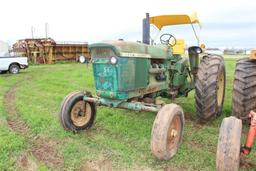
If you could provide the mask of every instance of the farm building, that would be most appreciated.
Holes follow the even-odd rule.
[[[225,49],[224,52],[225,55],[245,55],[246,54],[246,50],[242,49]]]
[[[17,55],[24,56],[28,57],[28,58],[31,63],[38,64],[51,64],[60,61],[77,61],[79,57],[80,56],[84,56],[89,59],[90,57],[89,53],[88,44],[87,42],[80,43],[76,42],[69,42],[57,43],[51,38],[39,38],[37,39],[26,39],[18,40],[13,46],[13,52]]]
[[[209,48],[205,49],[205,52],[208,53],[212,54],[223,55],[223,51],[218,48]]]

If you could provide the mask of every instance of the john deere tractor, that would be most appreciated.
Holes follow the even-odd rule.
[[[160,36],[161,45],[150,45],[150,23],[160,30],[166,26],[188,24],[192,26],[200,23],[196,16],[182,15],[166,15],[150,17],[148,13],[143,21],[143,43],[133,42],[129,42],[121,40],[115,41],[107,41],[90,45],[94,78],[96,90],[96,97],[87,91],[81,92],[74,92],[65,97],[61,106],[60,117],[61,123],[65,130],[72,131],[78,131],[90,128],[93,124],[96,117],[96,106],[104,106],[112,108],[120,108],[138,111],[145,111],[157,113],[152,129],[151,146],[152,153],[159,159],[164,160],[170,159],[177,151],[182,139],[184,124],[184,114],[182,108],[178,105],[173,103],[169,104],[165,104],[160,98],[174,99],[180,97],[186,97],[191,90],[195,89],[195,105],[199,117],[206,120],[221,113],[225,91],[225,68],[222,56],[206,54],[199,60],[199,54],[203,53],[199,46],[188,47],[189,58],[184,57],[185,51],[185,43],[183,39],[178,39],[168,32]]]

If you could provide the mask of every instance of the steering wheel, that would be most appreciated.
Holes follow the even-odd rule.
[[[175,37],[171,34],[167,33],[163,34],[162,34],[160,38],[160,42],[163,44],[168,45],[172,47],[176,45],[177,41]]]

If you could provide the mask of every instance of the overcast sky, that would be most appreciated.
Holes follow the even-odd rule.
[[[35,27],[35,37],[45,37],[45,31],[44,24],[49,22],[49,35],[57,41],[86,41],[90,43],[105,40],[109,40],[121,38],[134,41],[141,40],[142,30],[142,19],[148,11],[151,16],[167,14],[190,14],[195,10],[202,23],[202,29],[196,28],[200,33],[200,40],[208,47],[256,47],[256,2],[251,0],[192,0],[98,0],[41,0],[1,0],[0,3],[0,40],[4,40],[9,42],[13,42],[19,39],[31,37],[31,26]],[[191,27],[190,25],[185,26],[171,27],[163,29],[161,33],[169,32],[178,38],[185,38],[189,45],[196,44]]]

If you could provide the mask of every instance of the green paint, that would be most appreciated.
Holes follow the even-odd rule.
[[[129,97],[128,98],[128,93],[126,92],[118,92],[108,91],[96,90],[96,94],[101,97],[105,98],[114,99],[120,99],[120,100],[124,99],[128,99]]]
[[[100,97],[111,98],[123,99],[128,97],[127,92],[147,87],[149,74],[148,72],[149,64],[149,59],[139,58],[133,58],[117,57],[118,63],[114,65],[110,63],[110,59],[106,59],[98,58],[93,59],[93,66],[95,83],[96,89]]]
[[[168,50],[167,46],[162,45],[154,46],[150,46],[145,44],[133,42],[119,41],[105,41],[107,42],[97,43],[93,44],[88,47],[92,50],[95,48],[106,47],[110,48],[114,51],[117,56],[124,56],[121,54],[147,54],[148,57],[144,57],[147,58],[166,59],[169,54],[170,56],[170,52],[168,55]]]
[[[90,97],[84,96],[83,100],[84,99],[86,101],[92,102],[102,106],[106,106],[110,107],[121,108],[133,110],[138,111],[143,111],[158,112],[161,107],[161,105],[147,104],[145,105],[144,103],[140,102],[128,102],[120,100],[111,99],[101,98]]]
[[[102,98],[116,100],[127,100],[136,97],[141,97],[148,94],[155,97],[160,95],[165,96],[173,89],[178,91],[178,96],[187,96],[188,92],[194,88],[193,82],[190,78],[190,74],[188,62],[187,58],[183,58],[179,55],[173,55],[172,50],[167,48],[164,46],[151,46],[140,43],[120,41],[111,41],[109,42],[98,43],[90,45],[92,57],[94,77],[97,95]],[[117,63],[111,65],[111,58],[114,57],[117,59]]]

